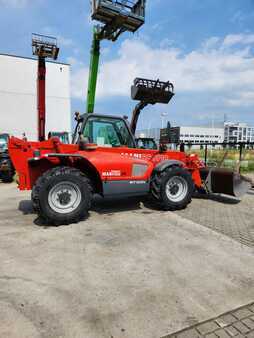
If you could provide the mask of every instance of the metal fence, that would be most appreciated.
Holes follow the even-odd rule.
[[[231,168],[239,171],[248,172],[254,172],[254,142],[241,142],[239,143],[188,143],[184,144],[184,143],[177,145],[177,148],[188,153],[197,153],[201,159],[202,158],[206,165],[211,166],[218,167]]]

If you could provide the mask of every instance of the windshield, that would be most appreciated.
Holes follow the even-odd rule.
[[[8,136],[6,135],[0,135],[0,151],[4,151],[7,150],[8,146]]]
[[[108,147],[118,147],[125,146],[130,148],[134,148],[135,146],[134,142],[124,120],[120,119],[105,117],[93,117],[88,119],[85,126],[83,133],[84,138],[88,140],[89,143],[93,143],[99,146]]]

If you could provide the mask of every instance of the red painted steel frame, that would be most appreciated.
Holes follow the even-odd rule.
[[[99,177],[101,182],[113,181],[146,180],[150,180],[153,171],[156,166],[163,161],[172,160],[180,161],[183,165],[192,175],[193,181],[196,187],[201,187],[200,169],[204,167],[203,162],[199,160],[198,155],[186,155],[185,153],[174,151],[161,152],[157,150],[134,149],[125,147],[117,148],[112,148],[94,147],[89,150],[80,150],[78,145],[68,145],[60,143],[59,138],[53,138],[47,141],[41,142],[28,142],[12,137],[9,142],[9,149],[10,155],[16,170],[19,175],[19,186],[20,190],[30,190],[41,175],[49,169],[61,165],[66,165],[77,168],[85,172],[89,167]],[[141,177],[133,177],[132,169],[134,164],[147,165],[147,170]],[[50,154],[64,155],[64,163],[59,155],[51,157]]]
[[[38,115],[38,140],[40,141],[44,141],[45,139],[45,134],[46,114],[46,62],[44,57],[39,57],[38,63],[38,67],[37,88],[37,95]]]

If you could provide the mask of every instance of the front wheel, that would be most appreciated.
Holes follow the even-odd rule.
[[[191,202],[194,189],[194,185],[191,174],[184,168],[180,167],[173,166],[168,168],[164,171],[160,173],[156,171],[153,176],[151,184],[151,188],[152,194],[155,198],[160,204],[164,210],[171,210],[171,211],[183,209]]]
[[[34,207],[40,217],[42,217],[48,224],[57,225],[76,223],[81,220],[86,216],[91,205],[92,193],[91,185],[89,179],[81,172],[75,168],[65,167],[58,167],[45,172],[37,181],[32,192],[32,199]]]

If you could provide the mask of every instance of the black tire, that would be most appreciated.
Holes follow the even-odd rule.
[[[181,167],[173,166],[168,168],[162,172],[154,172],[151,182],[151,192],[153,196],[165,211],[166,210],[172,211],[184,209],[191,202],[194,190],[194,184],[192,179],[192,175],[186,170]],[[167,192],[167,183],[173,178],[177,178],[178,181],[182,182],[184,186],[184,190],[182,194],[177,201],[173,196],[171,199]],[[175,188],[175,186],[172,187]]]
[[[6,164],[8,168],[8,170],[2,172],[1,174],[1,178],[3,183],[12,183],[13,181],[14,174],[15,172],[13,168],[12,162],[9,160],[5,160]]]
[[[32,190],[32,200],[34,209],[45,222],[50,225],[65,225],[78,222],[86,217],[91,206],[92,194],[92,188],[89,179],[80,171],[74,168],[68,167],[56,167],[45,172],[37,181]],[[64,192],[63,184],[75,187],[77,195],[76,201],[77,201],[75,208],[72,206],[66,209],[65,213],[59,212],[55,208],[53,201],[52,195],[54,190],[59,186],[59,190],[61,190],[61,194],[54,193],[59,197],[54,201],[58,201],[58,205],[63,205],[67,202],[71,195],[69,191]],[[62,188],[60,188],[62,183]],[[68,210],[73,208],[73,210]]]

